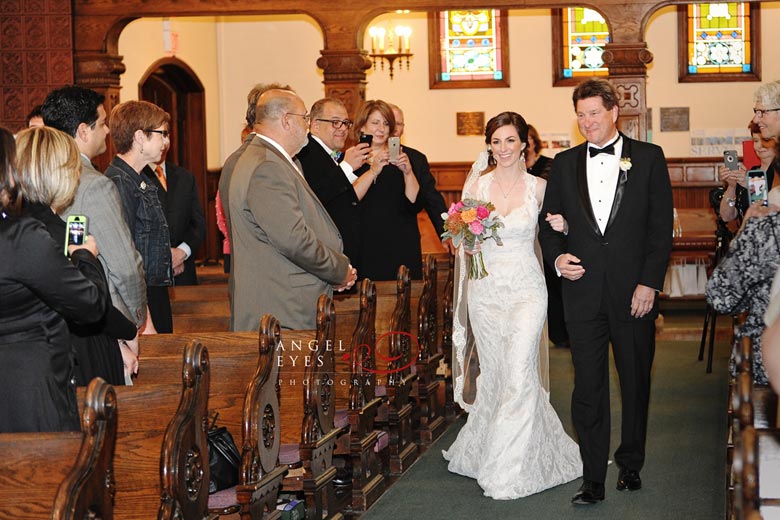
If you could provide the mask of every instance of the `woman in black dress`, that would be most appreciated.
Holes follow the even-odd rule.
[[[361,201],[363,218],[361,224],[361,271],[358,276],[375,280],[395,280],[400,265],[407,265],[413,279],[422,279],[422,257],[417,215],[424,207],[418,196],[420,185],[406,153],[401,149],[396,160],[390,161],[388,138],[394,133],[395,119],[391,108],[384,100],[367,101],[359,110],[353,129],[355,140],[359,140],[361,134],[372,135],[371,150],[368,163],[354,171],[359,177],[370,176],[372,181]]]
[[[40,221],[55,242],[63,242],[66,235],[66,223],[56,215],[72,204],[79,181],[81,162],[79,153],[72,138],[54,128],[28,128],[17,135],[17,166],[20,187],[25,199],[24,213]],[[111,305],[110,293],[106,298],[107,313],[98,322],[82,325],[72,320],[67,320],[75,356],[74,379],[77,386],[85,386],[95,377],[101,377],[112,385],[125,385],[125,375],[122,348],[126,349],[126,355],[131,368],[134,363],[135,353],[125,342],[130,341],[132,346],[137,334],[136,326]],[[101,270],[92,281],[97,284],[106,285],[105,273]]]
[[[72,370],[70,339],[65,318],[87,323],[99,320],[105,313],[106,286],[99,287],[83,274],[95,275],[102,272],[94,239],[88,239],[83,246],[69,246],[70,260],[63,254],[63,241],[55,242],[37,220],[21,215],[22,196],[16,179],[13,136],[8,130],[0,128],[0,272],[0,432],[47,431],[76,431],[80,429],[75,390],[71,382]]]

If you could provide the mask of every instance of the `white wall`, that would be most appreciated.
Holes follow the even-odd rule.
[[[222,123],[220,119],[220,102],[222,89],[219,81],[215,18],[210,17],[171,18],[171,31],[178,33],[178,51],[175,56],[187,64],[196,74],[204,87],[205,95],[205,110],[207,138],[207,168],[217,168],[221,166],[222,161],[219,137],[222,131]],[[127,70],[121,77],[120,100],[125,101],[138,99],[139,82],[148,69],[154,62],[167,56],[163,41],[163,18],[143,18],[130,23],[122,32],[119,39],[119,51]]]
[[[552,87],[551,23],[548,9],[510,10],[509,27],[511,89],[451,89],[431,90],[428,86],[427,19],[424,13],[393,15],[393,21],[413,27],[411,70],[396,70],[393,81],[381,70],[368,72],[367,99],[386,99],[404,108],[407,123],[404,141],[428,154],[430,161],[471,161],[484,145],[482,136],[456,136],[455,111],[484,111],[486,119],[505,109],[519,112],[541,132],[566,132],[579,142],[571,104],[571,87]],[[289,83],[309,105],[324,94],[322,71],[315,66],[324,42],[320,27],[304,14],[257,17],[181,18],[171,20],[180,37],[178,57],[189,64],[207,88],[208,166],[217,168],[238,145],[246,107],[246,95],[255,83],[274,82]],[[660,132],[659,115],[660,107],[690,107],[690,129],[744,128],[750,118],[755,82],[682,84],[677,82],[677,23],[675,7],[665,7],[652,16],[645,36],[655,61],[648,68],[647,97],[653,113],[653,141],[664,147],[667,157],[689,157],[690,132]],[[145,19],[131,23],[120,36],[120,52],[128,70],[122,77],[122,99],[136,99],[138,81],[150,64],[163,56],[161,19]],[[780,79],[780,67],[771,38],[775,31],[769,29],[780,25],[780,3],[762,3],[762,72],[764,81]]]

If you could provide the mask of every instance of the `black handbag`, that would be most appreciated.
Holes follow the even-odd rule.
[[[214,415],[207,434],[207,439],[209,455],[209,494],[238,485],[241,456],[232,436],[226,427],[219,427],[215,424],[219,413]]]

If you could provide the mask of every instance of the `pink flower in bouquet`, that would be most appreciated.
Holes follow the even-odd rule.
[[[460,213],[462,221],[468,224],[472,223],[477,217],[477,213],[475,208],[471,208]]]
[[[484,228],[482,223],[478,220],[475,220],[469,224],[469,227],[470,231],[476,235],[480,235],[483,232]]]
[[[448,210],[448,215],[452,215],[458,213],[459,210],[456,204],[457,203],[452,203],[449,209]]]
[[[490,212],[485,206],[478,206],[477,209],[477,218],[480,220],[484,219],[489,216]]]

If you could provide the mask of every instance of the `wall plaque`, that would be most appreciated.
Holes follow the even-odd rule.
[[[485,112],[456,112],[457,135],[484,135],[485,119]]]
[[[660,107],[660,132],[689,131],[689,107]]]

